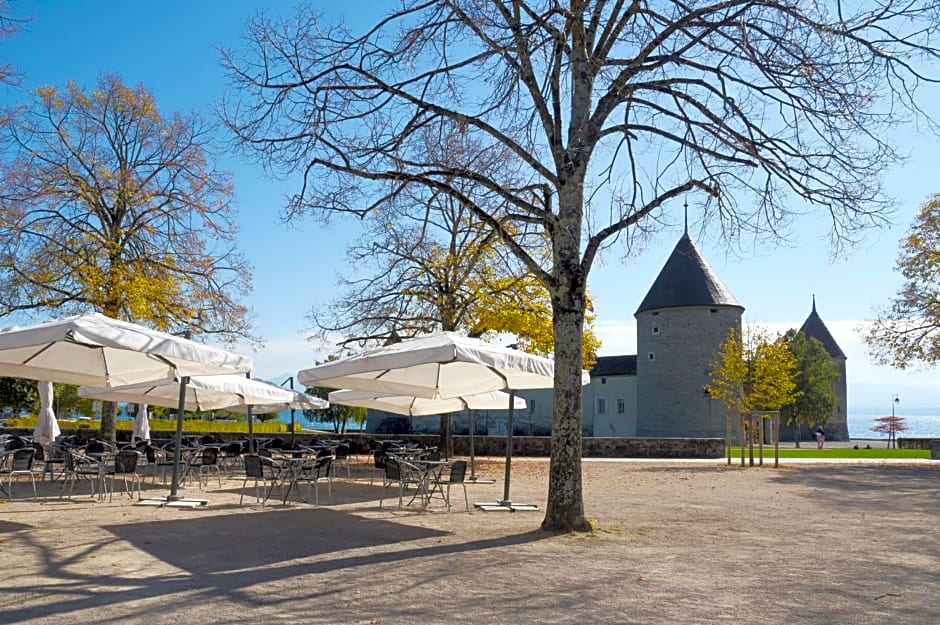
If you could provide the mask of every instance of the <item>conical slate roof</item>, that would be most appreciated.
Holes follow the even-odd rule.
[[[743,308],[704,259],[686,232],[681,238],[635,314],[647,311],[664,308],[694,306],[730,306]]]
[[[800,329],[806,336],[815,338],[821,342],[830,356],[834,358],[838,358],[847,359],[845,355],[816,311],[815,298],[813,296],[813,304],[812,311]]]

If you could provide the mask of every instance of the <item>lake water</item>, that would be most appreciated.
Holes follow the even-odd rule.
[[[899,410],[894,414],[904,418],[907,429],[898,433],[898,438],[940,438],[940,409],[934,408],[930,409],[917,409]],[[862,439],[866,438],[885,439],[887,435],[870,431],[876,418],[886,416],[883,410],[865,409],[854,410],[850,409],[848,417],[848,427],[851,438]]]
[[[902,438],[940,438],[940,409],[912,409],[895,412],[899,416],[903,416],[908,429],[898,435]],[[848,420],[849,433],[852,438],[861,439],[887,439],[884,434],[872,432],[871,428],[875,423],[875,419],[885,415],[883,411],[861,408],[863,409],[850,409]],[[298,410],[294,418],[301,428],[310,429],[332,430],[332,422],[311,422],[305,419]],[[278,414],[278,420],[286,424],[290,424],[290,410],[285,410]],[[357,426],[353,424],[348,431],[357,431]]]

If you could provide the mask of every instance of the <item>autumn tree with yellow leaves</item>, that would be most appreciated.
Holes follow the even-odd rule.
[[[798,375],[797,360],[789,348],[786,335],[772,339],[766,331],[759,329],[747,330],[743,336],[733,327],[721,346],[710,371],[711,383],[706,389],[710,396],[725,403],[727,410],[727,432],[726,445],[730,450],[731,438],[731,424],[735,418],[740,419],[747,413],[753,411],[778,411],[794,402],[799,396],[796,381]]]
[[[230,174],[216,169],[209,154],[209,129],[196,115],[163,115],[144,86],[128,86],[118,76],[103,76],[89,92],[70,82],[64,89],[48,86],[37,88],[29,104],[4,112],[0,124],[5,153],[0,166],[0,316],[14,313],[63,315],[93,310],[115,318],[139,322],[165,331],[217,336],[224,340],[251,338],[250,314],[240,299],[251,287],[250,267],[235,246],[237,231],[231,208],[232,188]],[[114,408],[103,415],[102,434],[114,437]]]

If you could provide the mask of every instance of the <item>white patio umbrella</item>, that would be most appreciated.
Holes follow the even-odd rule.
[[[11,327],[0,330],[0,376],[42,380],[79,385],[106,387],[179,377],[178,387],[184,388],[189,376],[247,372],[252,369],[251,359],[214,347],[124,321],[119,321],[97,313],[64,318],[26,327]],[[179,410],[173,472],[169,500],[177,500],[179,458],[183,409]]]
[[[449,332],[443,332],[405,341],[307,369],[298,372],[298,380],[305,385],[360,390],[397,395],[406,395],[431,399],[438,397],[446,399],[498,390],[508,390],[511,399],[515,390],[554,387],[554,362],[550,359],[495,345]],[[511,401],[508,406],[506,465],[503,505],[511,505],[509,490],[511,466],[513,405]],[[589,374],[582,370],[582,384],[589,384]]]
[[[33,441],[45,445],[52,443],[61,432],[55,415],[52,407],[53,401],[53,386],[51,382],[44,380],[38,382],[38,390],[41,407],[36,425],[33,432]]]
[[[183,410],[193,411],[225,410],[248,413],[250,444],[253,448],[253,436],[251,414],[274,412],[293,406],[321,409],[328,407],[329,403],[324,400],[258,380],[239,375],[192,376],[184,389],[183,402],[179,402],[179,383],[175,380],[161,380],[118,387],[79,387],[78,396],[95,399],[134,403],[145,403],[168,407],[178,407],[182,404]]]
[[[475,466],[474,433],[473,410],[507,409],[512,400],[514,410],[524,410],[526,406],[525,399],[518,397],[513,397],[502,391],[495,391],[446,399],[440,397],[431,399],[408,396],[381,395],[364,391],[346,389],[330,392],[328,396],[331,403],[369,408],[411,417],[450,413],[468,409],[469,413],[469,422],[471,481],[476,481]]]
[[[0,376],[42,380],[78,385],[103,386],[116,386],[176,377],[246,372],[252,368],[251,359],[217,348],[131,323],[113,319],[97,313],[90,313],[25,327],[0,328]]]
[[[133,426],[132,437],[132,444],[135,440],[150,441],[150,429],[148,411],[148,404],[142,402],[138,407]]]

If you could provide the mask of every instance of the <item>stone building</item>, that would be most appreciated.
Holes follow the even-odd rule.
[[[818,314],[816,308],[815,296],[814,295],[811,313],[799,330],[809,337],[814,338],[820,341],[838,368],[840,376],[832,385],[836,395],[836,401],[825,430],[827,439],[834,440],[850,440],[847,421],[847,373],[846,364],[847,358]],[[805,438],[810,438],[812,433],[808,431],[803,433]],[[789,441],[795,437],[791,431]]]
[[[720,348],[732,329],[740,333],[743,308],[720,280],[685,232],[634,315],[637,320],[637,437],[725,437],[726,421],[724,404],[710,398],[705,389],[710,382],[709,372]]]
[[[740,333],[744,309],[703,257],[687,233],[683,234],[637,309],[637,354],[599,357],[591,373],[591,383],[583,389],[583,435],[601,437],[689,437],[722,438],[726,437],[726,412],[724,403],[710,398],[705,391],[714,359],[732,327]],[[836,390],[838,400],[826,432],[833,440],[848,440],[845,356],[816,312],[814,298],[813,309],[801,330],[821,341],[840,368],[841,377]],[[552,422],[552,393],[550,389],[519,391],[519,395],[527,400],[527,408],[514,414],[514,433],[521,435],[549,436]],[[438,433],[440,417],[403,418],[370,410],[368,431],[390,433]],[[500,436],[506,433],[506,411],[474,411],[475,433]],[[461,435],[469,432],[469,414],[463,413],[453,416],[454,431]],[[791,428],[781,428],[781,436],[793,438]]]

